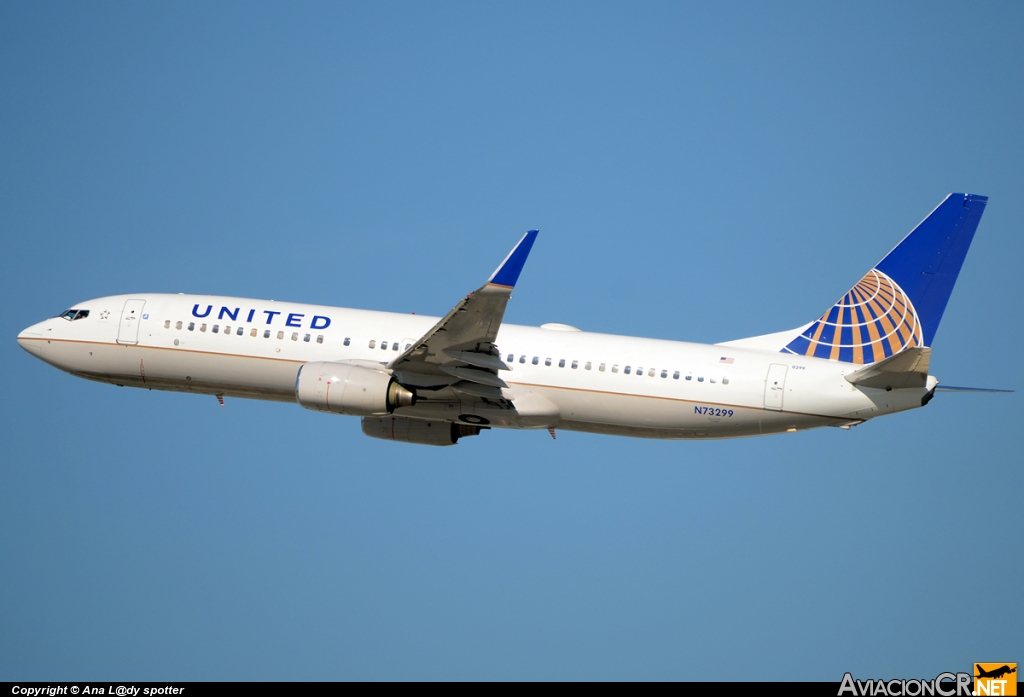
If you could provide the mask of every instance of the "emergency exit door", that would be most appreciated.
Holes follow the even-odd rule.
[[[766,381],[764,397],[764,405],[766,409],[777,410],[783,410],[785,383],[788,368],[786,365],[778,364],[772,364],[769,369]]]
[[[125,302],[121,317],[118,334],[117,343],[122,344],[137,344],[139,328],[143,315],[143,308],[145,304],[145,300],[139,299],[130,299]]]

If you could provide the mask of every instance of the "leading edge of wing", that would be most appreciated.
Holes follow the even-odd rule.
[[[482,287],[459,301],[454,308],[423,336],[389,365],[393,371],[402,371],[404,379],[412,379],[411,373],[426,376],[445,376],[451,378],[478,382],[489,386],[495,384],[498,370],[509,369],[500,359],[494,343],[512,290],[523,268],[538,231],[530,230],[517,244]],[[457,375],[446,368],[459,368]]]
[[[538,230],[529,230],[494,272],[487,281],[488,285],[502,286],[510,289],[514,287],[524,267],[535,240],[539,232]]]

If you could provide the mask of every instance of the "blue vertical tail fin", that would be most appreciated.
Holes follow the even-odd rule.
[[[952,193],[944,200],[823,316],[803,329],[784,346],[784,352],[861,364],[876,362],[910,347],[930,347],[987,202],[987,197],[972,194]]]

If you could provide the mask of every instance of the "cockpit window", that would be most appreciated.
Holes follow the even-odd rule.
[[[58,316],[69,321],[73,321],[85,318],[89,316],[89,310],[84,310],[71,309]]]

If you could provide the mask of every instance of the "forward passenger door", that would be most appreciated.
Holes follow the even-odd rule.
[[[121,317],[118,334],[117,343],[122,344],[138,344],[138,337],[139,325],[142,319],[144,305],[146,301],[141,299],[130,299],[125,302]]]

